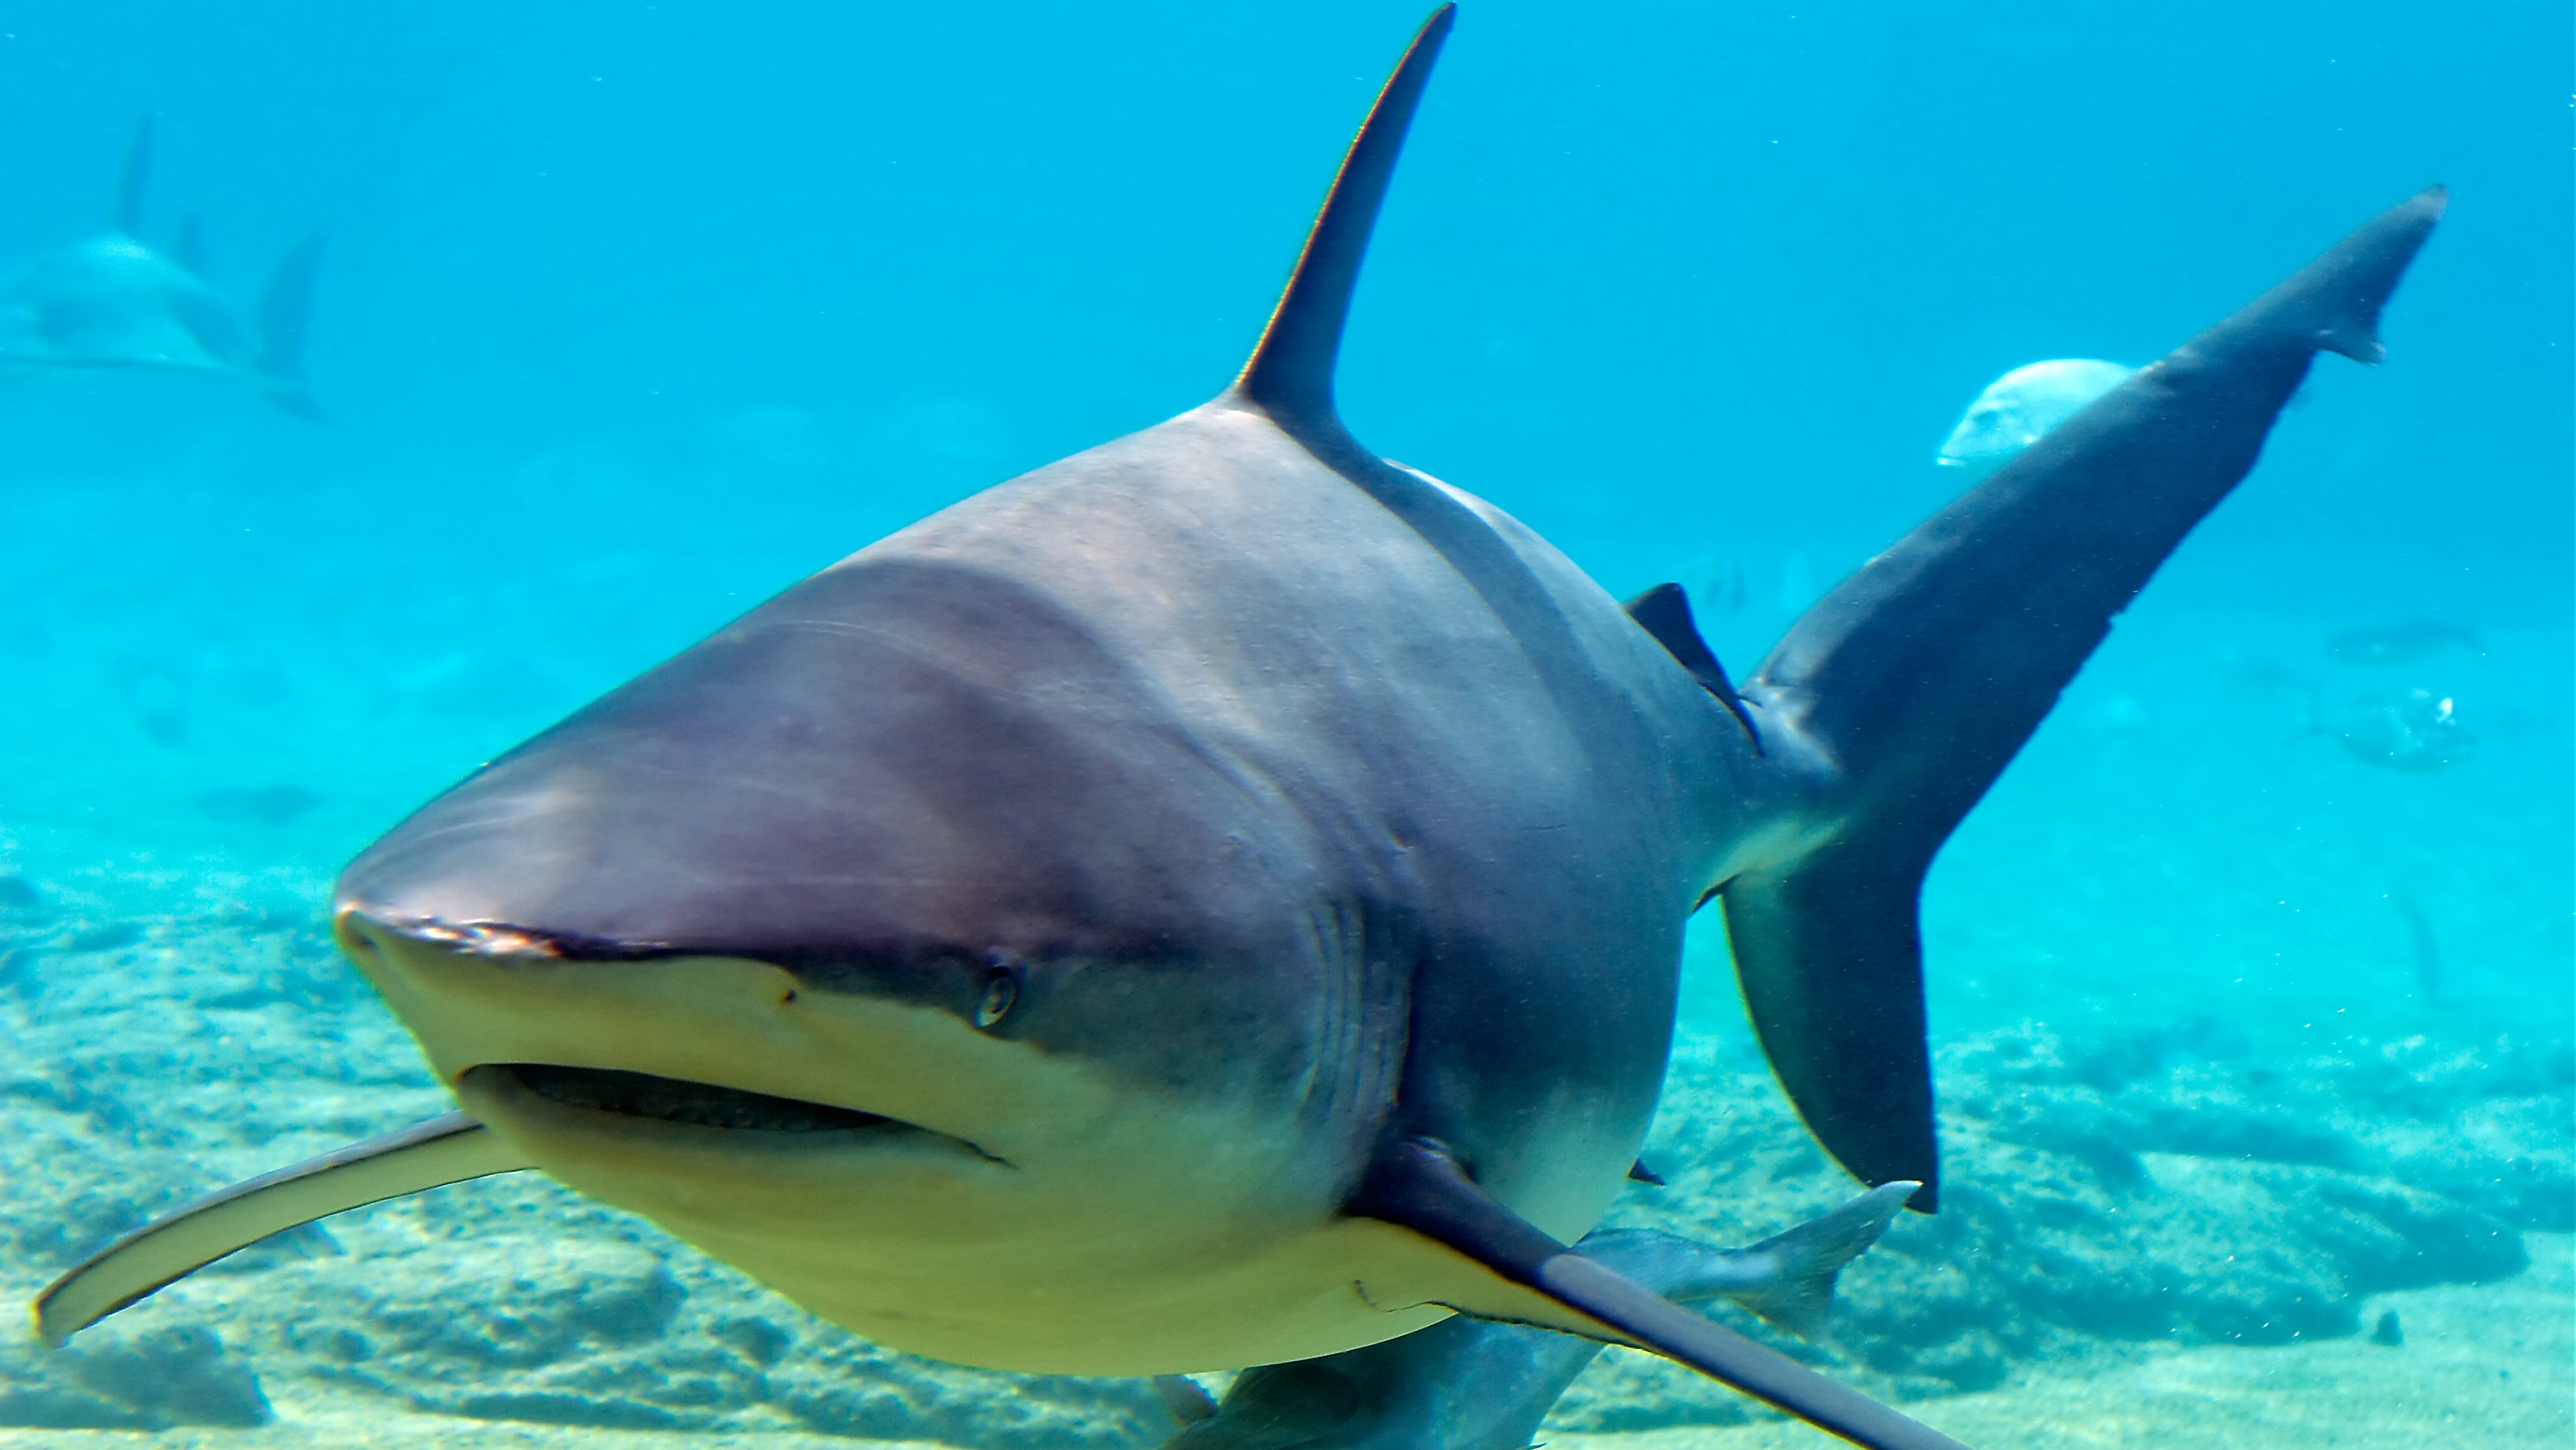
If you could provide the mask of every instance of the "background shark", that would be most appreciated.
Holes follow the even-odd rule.
[[[318,231],[281,256],[253,310],[246,316],[205,281],[194,222],[184,226],[170,255],[142,241],[142,210],[154,132],[148,118],[138,129],[129,153],[113,225],[107,233],[28,261],[0,283],[0,375],[122,368],[150,368],[217,375],[248,385],[298,417],[321,418],[301,376],[301,355],[322,245]]]

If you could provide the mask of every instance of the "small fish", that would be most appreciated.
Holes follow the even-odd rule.
[[[2382,666],[2420,662],[2455,644],[2475,652],[2479,647],[2476,632],[2472,628],[2429,619],[2416,619],[2379,626],[2350,629],[2334,635],[2324,645],[2329,658],[2348,664]]]
[[[2459,764],[2475,754],[2476,738],[2458,718],[2455,700],[2420,688],[2399,692],[2380,692],[2359,696],[2312,724],[2309,733],[2333,736],[2356,758],[2366,763],[2409,772],[2431,772]]]
[[[111,673],[112,686],[122,698],[136,724],[146,736],[165,749],[178,750],[185,745],[188,737],[190,689],[182,667],[166,662],[127,656],[119,658]]]
[[[258,788],[218,788],[199,793],[192,802],[201,813],[221,821],[255,821],[270,825],[287,825],[320,803],[321,797],[312,791],[298,786],[279,784]]]
[[[1731,556],[1712,554],[1703,556],[1684,569],[1681,577],[1687,585],[1696,609],[1703,614],[1733,615],[1743,612],[1749,596],[1749,578],[1745,567]]]
[[[1938,466],[1984,472],[1997,468],[2035,443],[2040,437],[2128,379],[2136,370],[2116,363],[2085,359],[2060,359],[2027,364],[2004,374],[1981,392],[1935,456]]]
[[[0,375],[31,376],[112,368],[143,368],[218,374],[248,384],[291,413],[316,420],[320,416],[302,382],[299,363],[311,289],[321,254],[318,234],[298,244],[280,260],[252,315],[247,316],[213,289],[187,259],[201,249],[193,221],[183,228],[170,256],[139,240],[142,190],[150,155],[151,129],[147,119],[129,154],[119,209],[109,232],[35,258],[0,284]]]
[[[2426,914],[2411,893],[2400,886],[2392,889],[2388,897],[2408,928],[2412,958],[2420,992],[2426,1004],[2436,1007],[2450,1006],[2444,983],[2439,943]]]

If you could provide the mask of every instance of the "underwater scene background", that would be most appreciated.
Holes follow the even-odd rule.
[[[1339,391],[1360,439],[1509,508],[1622,596],[1678,579],[1728,667],[1747,672],[1803,607],[1964,485],[1933,453],[1981,386],[2044,357],[2148,362],[2418,186],[2448,182],[2454,205],[2387,313],[2384,368],[2323,358],[2251,477],[2166,566],[1933,868],[1923,910],[1947,1169],[1943,1213],[1903,1221],[1846,1275],[1836,1333],[1814,1344],[1720,1315],[1978,1445],[2566,1445],[2575,1433],[2576,640],[2571,640],[2570,13],[2556,4],[1539,4],[1470,0],[1402,162],[1355,305]],[[1250,348],[1335,160],[1418,13],[1413,4],[838,6],[17,4],[0,15],[0,263],[36,259],[107,230],[137,119],[156,126],[140,231],[158,247],[193,231],[214,288],[247,309],[272,259],[327,229],[303,363],[318,423],[222,375],[16,366],[0,397],[0,1290],[18,1304],[94,1247],[195,1194],[447,1107],[409,1039],[333,949],[322,913],[331,877],[365,843],[466,771],[821,565],[970,492],[1203,401]],[[958,1370],[867,1346],[628,1217],[523,1174],[443,1189],[271,1240],[53,1350],[0,1339],[0,1444],[1159,1445],[1176,1427],[1149,1385]],[[1711,911],[1693,929],[1671,1082],[1647,1158],[1670,1182],[1630,1189],[1612,1219],[1749,1243],[1848,1195],[1764,1069]],[[1548,1444],[1803,1445],[1820,1437],[1657,1360],[1612,1350],[1560,1402]]]

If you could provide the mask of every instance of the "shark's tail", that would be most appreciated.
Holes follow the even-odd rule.
[[[2374,364],[2385,354],[2375,331],[2381,309],[2446,205],[2437,186],[2382,214],[2254,303],[2103,396],[1849,578],[1798,621],[1741,693],[1767,742],[1802,736],[1833,777],[1802,854],[1732,878],[1721,893],[1749,1013],[1784,1087],[1824,1146],[1863,1181],[1920,1180],[1916,1209],[1935,1207],[1938,1164],[1922,996],[1917,904],[1922,878],[1938,847],[2028,737],[2122,610],[2181,539],[2253,466],[2273,420],[2323,349]]]
[[[312,294],[323,249],[323,233],[315,231],[281,257],[259,299],[256,318],[260,349],[253,366],[274,402],[291,413],[317,421],[324,417],[307,390],[302,373],[302,358],[310,312]]]

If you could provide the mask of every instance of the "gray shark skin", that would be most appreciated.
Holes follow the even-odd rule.
[[[1670,595],[1624,609],[1543,540],[1483,501],[1366,452],[1333,412],[1332,369],[1362,252],[1450,11],[1419,35],[1354,142],[1263,340],[1234,384],[1202,408],[1005,483],[865,548],[480,769],[387,834],[346,869],[332,905],[340,939],[480,1127],[422,1173],[531,1167],[643,1216],[869,1339],[940,1358],[1043,1373],[1160,1374],[1333,1355],[1428,1328],[1455,1311],[1653,1348],[1861,1445],[1936,1450],[1956,1443],[1565,1249],[1593,1227],[1635,1161],[1665,1070],[1685,920],[1722,899],[1754,1016],[1786,1088],[1829,1149],[1865,1181],[1937,1183],[1914,911],[1922,869],[2166,553],[2249,469],[2274,416],[2322,347],[2375,361],[2377,313],[2442,209],[2438,189],[2385,213],[2263,298],[2093,404],[1827,596],[1737,694]],[[394,1169],[339,1192],[326,1171],[232,1211],[236,1225],[385,1192]],[[109,1259],[74,1272],[103,1303],[154,1278]],[[222,1248],[213,1231],[171,1239],[168,1265]]]
[[[195,220],[185,223],[169,256],[140,240],[142,200],[152,133],[148,120],[138,131],[127,165],[116,222],[108,233],[32,259],[0,282],[0,376],[134,368],[213,374],[250,386],[290,413],[317,420],[320,416],[301,379],[300,357],[320,250],[318,233],[300,243],[281,258],[255,310],[246,316],[202,278]]]
[[[1523,1450],[1566,1388],[1606,1346],[1596,1341],[1535,1328],[1461,1318],[1395,1340],[1316,1360],[1250,1369],[1235,1379],[1221,1403],[1197,1409],[1165,1450]],[[1585,1236],[1576,1251],[1679,1303],[1727,1298],[1808,1339],[1821,1338],[1827,1329],[1834,1282],[1841,1269],[1875,1242],[1916,1185],[1900,1183],[1870,1191],[1815,1219],[1746,1249],[1726,1250],[1648,1230],[1605,1230]]]

